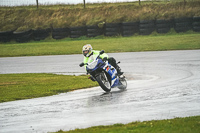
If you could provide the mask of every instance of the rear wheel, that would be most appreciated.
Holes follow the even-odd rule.
[[[125,90],[127,87],[127,82],[124,76],[123,78],[119,78],[119,82],[122,84],[118,87],[120,90]]]
[[[105,73],[106,72],[103,72],[99,74],[96,78],[97,81],[101,87],[104,91],[109,92],[111,91],[111,86],[109,81]]]

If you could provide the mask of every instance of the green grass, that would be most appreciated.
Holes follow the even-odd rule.
[[[45,74],[0,74],[0,103],[3,102],[25,99],[41,97],[53,95],[70,91],[82,88],[86,88],[94,86],[98,85],[97,84],[87,79],[88,76],[69,76],[65,75]]]
[[[127,124],[116,124],[108,126],[100,126],[92,127],[84,129],[77,129],[65,132],[61,130],[56,133],[199,133],[200,131],[200,116],[192,116],[194,117],[179,118],[164,120],[158,120],[139,122],[134,122]]]
[[[84,37],[77,39],[72,39],[68,38],[61,40],[58,41],[54,40],[49,40],[37,42],[34,41],[26,43],[14,43],[16,42],[4,43],[0,44],[0,57],[26,56],[50,55],[55,55],[76,54],[80,54],[81,52],[82,46],[85,44],[90,44],[92,45],[94,49],[98,49],[99,50],[104,49],[107,53],[118,52],[125,52],[146,51],[150,51],[173,50],[183,50],[200,49],[200,33],[196,33],[192,32],[190,33],[186,33],[178,34],[170,33],[162,35],[160,34],[154,33],[153,35],[149,36],[143,36],[121,37],[107,37],[101,36],[94,38],[90,38]]]

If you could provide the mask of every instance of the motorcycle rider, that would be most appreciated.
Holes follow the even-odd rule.
[[[84,64],[86,63],[89,63],[90,62],[89,58],[91,55],[95,55],[98,56],[100,51],[93,50],[92,46],[89,44],[87,44],[83,46],[82,51],[82,52],[84,56],[84,62],[83,60]],[[109,56],[105,53],[104,52],[101,56],[100,54],[100,58],[104,61],[108,60],[109,63],[116,69],[119,76],[123,74],[123,72],[121,72],[121,70],[119,66],[117,65],[116,60],[112,57],[107,57]],[[85,67],[86,69],[86,64]]]

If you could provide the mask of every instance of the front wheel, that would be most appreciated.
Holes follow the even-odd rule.
[[[109,81],[105,73],[103,72],[99,74],[96,78],[97,81],[101,87],[104,91],[109,92],[111,91],[111,86]]]

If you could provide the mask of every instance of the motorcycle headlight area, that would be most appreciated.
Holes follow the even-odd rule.
[[[90,69],[94,69],[96,66],[98,62],[98,60],[96,60],[92,62],[87,65],[87,68]]]

